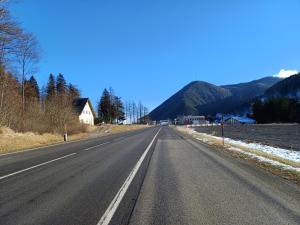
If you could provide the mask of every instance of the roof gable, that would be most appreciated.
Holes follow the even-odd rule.
[[[89,99],[90,98],[76,98],[78,99],[74,99],[73,103],[73,107],[76,113],[79,115],[81,114],[83,110],[86,105],[87,104],[88,104],[92,112],[94,117],[96,117],[96,115],[91,103]]]

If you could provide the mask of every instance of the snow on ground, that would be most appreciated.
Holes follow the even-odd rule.
[[[274,160],[266,158],[266,157],[256,155],[256,154],[248,152],[243,151],[240,149],[234,147],[230,147],[229,150],[241,153],[246,155],[250,157],[259,161],[269,163],[273,165],[281,167],[287,170],[292,170],[300,173],[300,168],[291,166]]]
[[[279,148],[269,146],[256,143],[247,143],[242,141],[234,140],[229,138],[225,138],[225,146],[229,150],[239,152],[244,154],[259,161],[266,162],[276,166],[279,166],[285,169],[292,170],[300,172],[300,167],[296,167],[286,164],[282,162],[279,162],[275,160],[277,158],[290,161],[296,163],[296,164],[300,163],[300,151],[295,151]],[[179,128],[179,131],[183,129],[187,132],[192,135],[197,139],[204,142],[210,144],[221,143],[223,138],[210,135],[203,133],[196,132],[193,128],[189,128]],[[254,153],[263,153],[263,156],[256,154]],[[271,157],[272,159],[268,158]]]

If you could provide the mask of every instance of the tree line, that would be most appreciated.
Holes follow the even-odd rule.
[[[273,97],[266,100],[257,99],[253,104],[252,108],[253,110],[253,118],[259,123],[296,123],[294,122],[300,123],[300,102],[296,99],[287,98],[283,97],[279,97],[277,98]]]
[[[4,0],[0,0],[0,126],[6,126],[18,131],[26,132],[30,131],[42,133],[49,132],[63,132],[67,123],[69,130],[74,132],[80,128],[77,115],[74,114],[72,107],[72,101],[81,95],[79,91],[74,85],[67,83],[63,75],[59,74],[57,77],[51,74],[46,87],[40,88],[34,76],[40,56],[40,49],[39,44],[33,34],[24,30],[11,16],[9,10],[9,2]]]
[[[97,107],[98,116],[97,123],[102,123],[100,122],[109,123],[122,123],[125,121],[129,124],[145,124],[149,122],[148,112],[148,108],[146,107],[140,102],[137,103],[133,101],[127,101],[124,103],[121,99],[121,97],[115,95],[113,88],[108,88],[110,89],[105,88],[103,92]]]
[[[80,96],[80,90],[70,83],[68,85],[62,73],[57,76],[50,74],[47,85],[41,89],[33,74],[29,79],[25,79],[24,84],[24,105],[22,104],[23,100],[22,95],[22,85],[18,79],[9,73],[4,73],[6,77],[6,83],[5,92],[0,87],[0,91],[3,96],[0,106],[0,126],[6,126],[11,128],[14,130],[23,132],[30,131],[41,133],[51,132],[52,133],[63,133],[66,125],[71,133],[82,131],[83,127],[78,123],[78,117],[74,111],[72,104],[74,100]]]

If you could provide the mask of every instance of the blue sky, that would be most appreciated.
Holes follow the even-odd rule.
[[[219,85],[247,81],[278,73],[281,69],[292,70],[300,70],[300,22],[299,18],[300,6],[300,0],[202,0],[87,0],[83,1],[65,0],[24,0],[11,6],[13,15],[22,25],[26,29],[34,33],[40,42],[43,52],[37,76],[40,85],[46,84],[49,73],[63,73],[67,80],[80,88],[83,96],[90,97],[95,105],[105,87],[113,87],[116,93],[126,100],[141,100],[152,109],[192,80],[202,80]]]

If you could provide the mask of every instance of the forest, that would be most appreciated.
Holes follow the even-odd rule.
[[[253,118],[259,123],[300,123],[300,104],[298,100],[293,98],[281,97],[272,97],[265,100],[263,100],[259,99],[254,102],[252,107],[253,111]]]

